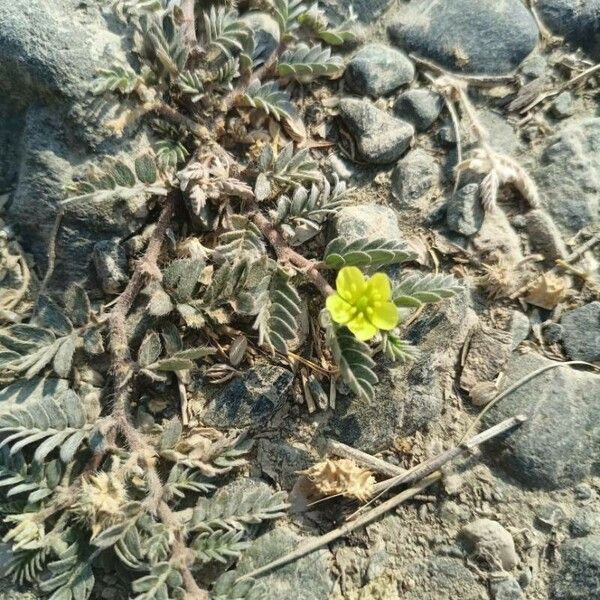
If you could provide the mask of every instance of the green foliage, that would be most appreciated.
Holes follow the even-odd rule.
[[[345,266],[369,266],[401,263],[413,260],[417,256],[401,243],[385,239],[365,240],[361,239],[348,243],[343,238],[339,237],[331,241],[325,249],[324,260],[328,267],[339,269]]]
[[[327,314],[322,314],[322,319],[326,332],[326,339],[335,363],[339,369],[340,375],[343,380],[358,397],[370,402],[374,397],[374,390],[373,386],[377,383],[378,379],[373,370],[375,363],[371,357],[369,346],[355,337],[346,327],[339,327],[334,324]]]
[[[395,304],[399,307],[417,308],[426,303],[436,303],[446,298],[450,298],[459,292],[461,288],[457,281],[452,276],[444,275],[431,275],[411,274],[403,279],[393,290],[392,294],[392,298]]]
[[[227,531],[219,530],[211,532],[203,532],[196,536],[191,545],[199,560],[204,563],[215,561],[225,564],[229,559],[237,559],[243,551],[250,547],[250,542],[244,540],[245,532],[232,530]]]
[[[209,60],[211,56],[210,50],[223,54],[228,57],[231,57],[233,52],[241,52],[245,47],[245,42],[251,37],[251,33],[247,25],[240,19],[235,11],[222,7],[217,8],[213,6],[203,14],[204,28],[204,43],[209,53]]]
[[[293,119],[297,118],[297,110],[291,100],[289,93],[279,87],[277,83],[273,82],[268,82],[263,84],[257,79],[253,79],[247,88],[241,99],[242,105],[258,109],[271,116],[278,121],[284,119]]]
[[[128,66],[113,65],[110,69],[100,69],[97,74],[96,78],[92,85],[92,93],[97,95],[107,92],[113,92],[117,91],[123,94],[131,94],[135,89],[139,82],[138,75]]]
[[[324,49],[319,45],[311,47],[301,44],[295,48],[286,50],[281,56],[276,69],[278,75],[305,82],[321,76],[333,77],[340,74],[342,67],[342,63],[340,57],[331,55],[330,49]]]
[[[295,337],[298,329],[297,318],[301,311],[301,299],[294,287],[290,284],[288,276],[281,269],[277,269],[264,280],[257,302],[260,307],[254,326],[259,331],[259,344],[282,353],[287,353],[287,346]]]
[[[400,338],[391,332],[382,332],[382,350],[387,357],[394,361],[397,361],[403,363],[411,361],[415,359],[418,353],[417,349],[408,342]]]

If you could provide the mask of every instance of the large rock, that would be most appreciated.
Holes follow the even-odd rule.
[[[398,162],[392,173],[392,193],[400,208],[415,208],[424,204],[439,189],[440,177],[440,167],[432,156],[423,150],[415,148]]]
[[[576,484],[590,475],[600,447],[600,377],[595,374],[575,370],[535,354],[514,354],[505,369],[505,389],[539,368],[557,365],[524,383],[493,407],[485,418],[485,425],[490,426],[502,420],[521,413],[529,417],[525,423],[502,438],[489,442],[495,449],[494,454],[504,468],[527,486],[546,489],[561,488]]]
[[[590,536],[568,541],[561,546],[562,566],[554,577],[550,587],[550,600],[590,600],[600,598],[600,536]]]
[[[345,72],[345,79],[349,88],[357,94],[379,97],[390,93],[405,84],[409,83],[413,80],[415,72],[414,65],[403,52],[382,44],[369,44],[361,49],[350,61]]]
[[[65,197],[65,188],[74,175],[82,174],[82,165],[88,160],[97,161],[100,154],[133,153],[138,142],[118,142],[111,140],[104,126],[106,119],[114,115],[115,103],[101,103],[89,92],[90,84],[98,69],[126,60],[122,37],[110,31],[96,4],[71,0],[16,0],[0,3],[0,81],[3,94],[0,104],[0,190],[10,192],[8,218],[25,248],[35,258],[39,273],[43,275],[47,266],[48,248],[58,203]],[[94,285],[89,259],[94,245],[98,240],[120,238],[130,234],[140,225],[145,214],[140,202],[111,201],[100,203],[73,203],[67,208],[56,242],[56,269],[51,284],[62,289],[69,281],[76,280]]]
[[[400,95],[394,105],[393,110],[398,117],[413,124],[417,131],[425,131],[430,128],[439,116],[443,107],[443,100],[441,95],[437,92],[425,89],[411,89]]]
[[[542,200],[558,226],[565,232],[575,233],[581,229],[596,222],[600,216],[600,117],[578,122],[564,129],[550,140],[541,157],[540,167],[533,174],[540,189]]]
[[[359,239],[374,240],[380,238],[397,242],[401,236],[396,213],[389,207],[376,204],[363,204],[359,205],[346,207],[337,212],[333,222],[333,237],[341,237],[349,243]]]
[[[403,48],[433,60],[449,70],[482,74],[500,74],[512,72],[535,47],[538,39],[538,30],[533,18],[523,3],[518,0],[416,0],[403,7],[399,17],[390,27],[390,33],[393,40]]]
[[[600,60],[600,0],[538,0],[537,8],[545,24],[554,32],[564,37],[570,42],[584,49],[596,60]]]
[[[395,161],[405,152],[412,140],[414,133],[414,128],[409,124],[392,116],[386,112],[377,108],[374,104],[367,100],[360,100],[352,98],[343,98],[340,103],[340,113],[345,123],[355,139],[359,152],[366,161],[375,164],[387,164]]]
[[[321,549],[288,564],[260,577],[257,583],[256,598],[263,600],[280,600],[284,598],[292,598],[299,600],[326,600],[332,593],[334,585],[329,562],[331,555],[327,549]],[[257,539],[242,556],[235,570],[222,577],[230,581],[232,575],[236,578],[270,562],[293,550],[308,539],[297,534],[288,527],[281,524]]]
[[[242,376],[233,380],[227,385],[209,401],[202,415],[202,420],[206,425],[225,428],[240,427],[256,427],[264,426],[270,417],[283,405],[291,388],[293,375],[289,370],[273,365],[259,365],[245,371]]]
[[[594,362],[600,360],[600,301],[595,301],[576,309],[566,312],[561,319],[563,344],[570,359],[590,362]]]

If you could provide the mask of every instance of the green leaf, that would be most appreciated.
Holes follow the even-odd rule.
[[[136,175],[139,181],[145,184],[150,185],[154,184],[157,179],[157,170],[155,161],[150,154],[145,154],[136,158],[134,163]]]
[[[334,324],[326,311],[322,311],[321,317],[326,333],[326,340],[336,364],[340,370],[341,377],[359,398],[369,401],[373,400],[374,394],[373,386],[377,383],[378,379],[373,370],[375,363],[371,357],[369,346],[355,337],[346,327],[339,327]]]
[[[281,56],[276,68],[276,73],[281,76],[290,78],[305,82],[321,76],[333,77],[340,74],[343,67],[341,57],[331,55],[331,50],[327,48],[323,49],[319,44],[311,48],[305,44],[301,43],[297,47],[286,50]]]
[[[123,162],[118,160],[113,162],[110,173],[117,185],[121,187],[133,187],[136,183],[136,178],[132,170]]]
[[[230,560],[239,558],[242,552],[251,546],[250,542],[244,539],[245,531],[226,531],[219,530],[211,532],[204,532],[195,537],[190,547],[195,553],[200,562],[205,563],[215,561],[225,564]]]
[[[349,243],[342,237],[337,237],[326,246],[324,261],[327,266],[337,269],[347,266],[367,266],[392,264],[405,262],[416,259],[416,254],[410,251],[401,243],[386,239],[367,240],[363,239],[356,240]]]
[[[171,358],[194,360],[215,354],[216,350],[211,347],[203,346],[201,347],[196,347],[182,350],[171,356]]]
[[[163,285],[169,290],[173,292],[173,295],[178,303],[183,303],[189,301],[192,297],[195,289],[198,284],[200,276],[206,264],[201,259],[188,258],[174,260],[167,266],[163,273]]]
[[[231,218],[231,225],[233,229],[224,233],[219,236],[219,244],[215,250],[226,260],[233,263],[243,259],[251,260],[265,254],[266,250],[263,240],[262,234],[256,225],[247,218],[240,215],[233,215]]]
[[[418,273],[414,273],[403,279],[392,291],[392,300],[398,307],[417,308],[426,303],[435,303],[455,295],[463,289],[453,276],[441,274],[431,274],[423,275]]]
[[[151,330],[146,335],[142,341],[138,353],[138,362],[141,367],[146,367],[156,361],[159,357],[162,350],[162,346],[159,335],[155,332]]]
[[[63,340],[55,354],[53,360],[53,368],[55,372],[59,377],[66,378],[69,376],[71,369],[73,357],[76,347],[76,339],[74,335],[70,335]]]
[[[48,329],[27,324],[15,324],[0,331],[0,343],[10,350],[19,353],[27,353],[33,349],[49,345],[53,343],[55,339],[53,332]]]
[[[68,335],[72,330],[72,323],[64,313],[52,299],[45,295],[41,295],[38,299],[38,310],[36,318],[38,324],[51,330],[57,334],[62,335]]]
[[[80,327],[87,324],[90,318],[91,308],[89,298],[86,292],[82,286],[74,282],[67,290],[65,294],[65,308],[71,320],[75,326]]]
[[[216,58],[221,53],[229,57],[235,52],[243,51],[247,38],[252,38],[252,33],[245,22],[238,18],[237,12],[223,7],[213,7],[203,13],[203,20],[204,26],[203,37],[205,45],[212,54],[209,53],[209,60]]]
[[[263,84],[257,79],[251,81],[245,92],[241,97],[241,105],[259,109],[271,116],[278,121],[285,118],[294,120],[298,118],[298,114],[297,110],[291,101],[289,94],[285,91],[280,89],[275,82],[267,82]]]
[[[259,311],[253,327],[259,331],[259,344],[286,354],[288,343],[296,337],[299,326],[297,320],[300,310],[301,299],[294,287],[290,284],[288,276],[282,270],[278,269],[265,279],[265,290],[257,297],[257,304]]]
[[[180,419],[175,417],[165,423],[160,441],[160,450],[173,449],[178,442],[182,432],[182,425]]]
[[[307,8],[304,3],[304,0],[272,0],[272,3],[276,19],[280,29],[281,34],[285,34],[298,28],[300,24],[299,17],[306,12]]]
[[[110,91],[111,92],[117,91],[126,94],[130,94],[137,86],[139,79],[138,75],[128,66],[113,65],[110,69],[100,69],[97,74],[92,84],[92,93],[96,95]]]
[[[153,364],[148,366],[149,369],[161,371],[175,371],[192,369],[195,365],[191,360],[184,359],[180,358],[165,358],[158,361]]]

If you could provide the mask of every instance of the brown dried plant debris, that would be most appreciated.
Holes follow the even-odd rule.
[[[371,471],[358,466],[350,459],[327,459],[301,472],[311,483],[315,496],[322,497],[341,495],[363,501],[367,500],[372,496],[375,479]]]
[[[527,294],[524,298],[525,302],[546,309],[554,309],[560,302],[566,298],[569,292],[569,282],[566,278],[558,276],[550,272],[539,276],[527,290]]]

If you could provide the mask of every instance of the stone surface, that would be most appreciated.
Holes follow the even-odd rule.
[[[550,139],[542,155],[539,168],[532,173],[540,189],[542,200],[558,226],[565,232],[575,233],[581,229],[596,222],[600,216],[600,117],[580,121],[564,129]]]
[[[570,521],[570,528],[571,534],[575,537],[583,537],[594,534],[600,534],[600,513],[589,511],[591,510],[578,510]]]
[[[413,80],[415,72],[414,65],[402,51],[390,47],[383,44],[376,43],[365,46],[359,50],[347,65],[345,73],[345,81],[350,90],[358,94],[379,97],[390,93]]]
[[[450,2],[443,0],[415,0],[403,8],[399,16],[389,28],[393,41],[409,51],[414,52],[431,59],[450,70],[482,74],[504,74],[515,69],[537,44],[538,32],[534,19],[520,0],[454,0]]]
[[[600,37],[598,33],[600,29],[600,0],[539,0],[536,7],[545,24],[554,32],[564,37],[571,43],[584,49],[596,60],[600,60]]]
[[[284,598],[292,598],[300,600],[324,600],[330,597],[334,584],[329,563],[331,555],[326,549],[321,549],[261,577],[259,582],[260,590],[256,597],[262,600],[280,600]],[[300,536],[285,525],[281,524],[260,537],[242,556],[234,573],[238,577],[275,559],[296,548],[300,544],[308,540],[307,536]]]
[[[600,376],[578,371],[568,367],[551,368],[520,386],[491,409],[484,419],[485,425],[489,426],[522,412],[529,419],[517,429],[500,439],[490,442],[493,454],[504,468],[527,486],[546,489],[561,488],[576,484],[590,475],[594,461],[600,447],[600,403],[596,402],[600,394]],[[505,369],[505,379],[501,391],[535,370],[557,363],[536,354],[514,354]]]
[[[532,250],[537,253],[541,253],[544,257],[549,266],[553,266],[556,260],[565,257],[568,252],[559,229],[547,212],[541,209],[534,209],[529,211],[525,215],[525,226]]]
[[[515,550],[514,541],[510,533],[499,522],[488,519],[478,519],[462,528],[460,535],[461,540],[465,545],[465,549],[470,555],[487,563],[492,567],[497,562],[504,570],[509,571],[515,567],[518,561],[518,557]]]
[[[574,360],[580,360],[588,362],[594,362],[600,360],[600,301],[595,301],[576,309],[566,312],[562,317],[560,322],[563,328],[563,342],[567,355]]]
[[[512,336],[510,332],[486,327],[481,327],[475,331],[469,341],[468,352],[462,370],[460,381],[460,386],[466,390],[470,390],[478,383],[494,381],[505,365],[511,354]]]
[[[440,167],[432,156],[420,149],[414,149],[401,159],[397,164],[392,173],[392,194],[396,200],[396,204],[401,208],[416,207],[420,200],[426,201],[439,187],[440,177]]]
[[[414,128],[410,124],[394,117],[373,105],[370,101],[351,98],[343,98],[340,103],[340,113],[346,125],[356,140],[358,151],[366,161],[375,164],[386,164],[396,161],[406,151],[414,135]]]
[[[558,118],[566,118],[573,115],[576,109],[573,96],[570,92],[564,91],[558,95],[552,104],[551,109],[553,115]]]
[[[127,264],[127,257],[124,250],[116,240],[103,240],[95,244],[93,250],[93,260],[99,281],[104,292],[108,294],[117,294],[124,288],[128,281]]]
[[[511,326],[510,330],[512,337],[511,349],[514,350],[525,340],[526,340],[529,334],[531,326],[528,316],[522,312],[515,309],[512,313]]]
[[[202,415],[203,422],[208,426],[221,427],[258,427],[265,424],[268,420],[283,404],[291,387],[293,375],[289,370],[273,365],[261,365],[249,369],[240,377],[233,380],[213,398],[208,403]]]
[[[600,598],[600,536],[590,536],[568,541],[561,545],[561,555],[562,565],[550,584],[550,600],[588,600]]]
[[[116,102],[100,103],[88,90],[98,69],[116,62],[127,62],[123,39],[108,28],[121,29],[114,17],[102,18],[98,4],[69,0],[16,0],[0,3],[0,82],[3,93],[0,108],[0,190],[10,192],[8,218],[27,251],[32,254],[41,272],[46,270],[49,238],[54,224],[57,201],[64,199],[66,186],[74,175],[80,175],[86,160],[98,161],[98,156],[123,152],[131,155],[140,143],[136,140],[124,141],[110,140],[103,123],[114,115]],[[110,201],[99,203],[74,203],[68,206],[56,241],[56,269],[49,285],[63,287],[73,280],[95,284],[89,277],[92,246],[99,240],[126,236],[139,227],[144,216],[135,202]]]
[[[517,581],[511,577],[504,578],[506,579],[496,580],[492,579],[490,585],[491,596],[493,600],[523,600],[525,597],[523,592]]]
[[[483,223],[485,214],[480,200],[479,185],[476,183],[469,183],[456,191],[449,200],[447,206],[447,224],[449,228],[456,232],[466,236],[472,236],[480,229]]]
[[[401,94],[396,101],[393,108],[396,115],[400,118],[412,124],[418,132],[422,132],[428,130],[438,118],[444,105],[442,97],[439,93],[425,89],[412,89]]]
[[[416,562],[400,574],[400,581],[409,580],[413,583],[407,591],[402,591],[401,596],[402,600],[424,600],[423,590],[427,591],[427,600],[436,600],[456,598],[462,600],[484,600],[488,598],[487,591],[477,580],[471,571],[464,566],[461,560],[444,557],[437,557]]]
[[[472,237],[472,244],[480,253],[484,260],[489,263],[496,262],[499,256],[506,264],[514,266],[523,259],[523,254],[521,248],[521,242],[519,236],[510,224],[509,220],[503,210],[497,209],[486,214],[482,225],[478,232]]]
[[[350,242],[363,238],[372,239],[382,238],[397,241],[401,236],[398,224],[398,218],[394,210],[388,207],[376,204],[364,204],[342,208],[336,213],[333,224],[332,238],[341,237]]]

